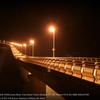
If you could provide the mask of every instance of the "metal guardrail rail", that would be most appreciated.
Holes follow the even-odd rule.
[[[50,70],[54,70],[65,74],[80,78],[88,81],[93,82],[97,84],[100,84],[100,58],[90,57],[38,57],[24,56],[18,55],[15,53],[19,53],[19,51],[18,51],[11,46],[13,53],[14,54],[15,54],[16,60],[17,59],[18,59],[25,62],[32,63],[37,65],[41,65],[39,66],[44,67],[48,69],[48,72],[50,72]],[[14,51],[15,49],[15,52]]]
[[[62,59],[58,57],[53,58],[49,57],[33,57],[35,58],[29,57],[25,57],[24,56],[23,61],[36,64],[37,65],[39,65],[43,67],[48,68],[48,71],[52,70],[50,69],[61,72],[65,74],[71,75],[85,80],[99,84],[100,84],[100,62],[96,62],[81,60],[76,60],[74,59],[72,60],[68,58],[64,59]],[[20,57],[17,58],[20,59]]]

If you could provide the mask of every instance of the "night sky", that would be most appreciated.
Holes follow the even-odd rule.
[[[4,3],[0,3],[0,38],[1,40],[5,40],[21,42],[27,42],[27,44],[30,38],[36,39],[35,40],[35,55],[38,56],[52,56],[52,34],[49,33],[48,30],[49,25],[53,24],[57,27],[56,32],[56,56],[100,56],[100,35],[99,37],[100,31],[100,7],[99,3],[90,0],[90,2],[77,2],[79,1],[73,2],[46,2],[20,2],[22,1]]]

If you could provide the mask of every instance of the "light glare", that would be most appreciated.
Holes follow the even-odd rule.
[[[27,46],[24,42],[23,46],[26,47]]]
[[[34,44],[34,40],[30,40],[30,43],[33,44]]]
[[[54,26],[50,26],[49,31],[54,33],[55,31],[55,27]]]

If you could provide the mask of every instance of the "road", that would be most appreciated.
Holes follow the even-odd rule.
[[[33,84],[37,84],[38,82],[38,88],[42,90],[41,88],[45,87],[45,84],[43,87],[43,83],[41,86],[41,84],[35,77],[34,80],[29,80],[28,77],[27,70],[24,69],[20,63],[16,60],[15,59],[13,55],[12,54],[10,47],[6,45],[2,44],[0,44],[0,99],[5,96],[9,96],[6,94],[20,94],[21,97],[24,97],[25,95],[24,96],[21,94],[32,94],[36,92],[37,90],[38,92],[38,89],[36,90],[37,87],[34,86],[33,88]],[[44,92],[45,94],[45,89],[44,91],[40,91],[41,93]],[[28,99],[29,98],[25,99],[28,100]],[[35,95],[34,97],[36,97]]]

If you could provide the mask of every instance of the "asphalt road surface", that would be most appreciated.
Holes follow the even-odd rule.
[[[0,99],[6,97],[6,100],[10,98],[7,97],[14,97],[15,97],[15,96],[19,98],[20,96],[20,98],[24,97],[24,100],[28,100],[28,97],[34,97],[34,98],[38,96],[36,96],[30,95],[37,92],[36,91],[37,91],[35,85],[33,87],[33,84],[36,84],[38,83],[38,88],[42,90],[42,89],[45,90],[40,92],[42,92],[46,93],[45,92],[46,89],[44,88],[46,87],[45,84],[41,83],[36,79],[34,78],[33,82],[31,79],[31,82],[28,78],[27,74],[27,70],[26,70],[20,66],[23,66],[16,60],[15,59],[11,51],[10,47],[4,44],[0,44]],[[29,95],[25,95],[27,94],[31,94]],[[37,94],[38,93],[39,93],[38,91]],[[15,98],[11,98],[13,99]],[[15,95],[16,94],[18,95]]]

